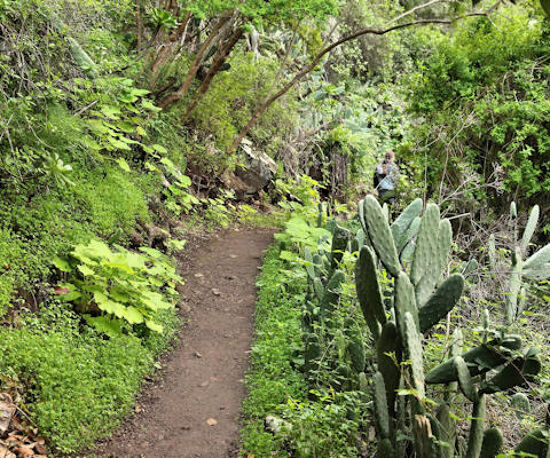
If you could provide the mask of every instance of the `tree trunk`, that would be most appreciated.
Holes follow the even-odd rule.
[[[182,42],[184,41],[188,26],[192,16],[190,12],[187,12],[185,17],[181,24],[170,34],[167,41],[161,45],[159,50],[151,66],[152,78],[151,88],[156,82],[159,69],[168,60],[173,44],[179,41]]]
[[[136,12],[137,34],[137,47],[138,51],[141,51],[142,47],[143,35],[143,26],[141,12],[141,0],[136,0]]]
[[[223,66],[231,52],[244,33],[244,29],[240,27],[235,30],[225,42],[220,44],[221,45],[205,77],[188,107],[185,114],[181,119],[184,123],[190,116],[202,98],[202,97],[208,90],[214,78]]]
[[[161,108],[165,108],[182,99],[187,93],[191,85],[197,74],[199,68],[213,43],[225,26],[233,16],[233,12],[231,11],[223,14],[214,27],[207,39],[200,47],[189,69],[185,79],[180,88],[156,104]]]

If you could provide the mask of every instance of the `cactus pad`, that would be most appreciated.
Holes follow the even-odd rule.
[[[501,432],[497,427],[493,427],[486,430],[483,435],[482,446],[479,458],[496,458],[500,453],[504,443],[503,437]]]
[[[486,411],[486,395],[480,395],[478,400],[474,404],[473,410],[467,450],[465,458],[479,458],[481,451],[483,440],[484,427]]]
[[[405,332],[406,327],[405,322],[405,313],[410,312],[416,325],[415,328],[419,330],[418,319],[418,312],[415,299],[414,288],[411,283],[408,276],[402,271],[396,281],[394,307],[398,327],[403,343],[406,339]]]
[[[519,453],[529,454],[533,456],[547,458],[550,451],[550,446],[548,438],[546,436],[547,431],[546,428],[540,428],[528,433],[516,448],[515,451]]]
[[[495,339],[487,343],[474,348],[463,354],[462,357],[468,366],[469,371],[472,377],[496,368],[506,363],[506,353],[510,350],[518,350],[521,346],[521,339],[517,336],[507,336],[507,339]],[[432,369],[426,376],[426,382],[430,384],[448,383],[459,380],[452,358]]]
[[[464,280],[461,274],[454,274],[443,283],[430,298],[426,304],[420,308],[418,312],[420,331],[425,332],[437,323],[451,311],[461,296],[464,284]]]
[[[366,321],[371,331],[377,338],[379,334],[379,327],[386,322],[386,315],[382,295],[377,277],[376,264],[372,250],[365,246],[361,248],[355,274],[357,295]]]
[[[520,386],[533,379],[541,371],[542,364],[533,346],[526,355],[515,359],[509,363],[503,368],[491,379],[486,382],[482,388],[482,392],[491,394],[500,391],[505,391],[516,386]],[[529,354],[530,351],[535,354]]]
[[[331,253],[331,270],[335,269],[343,258],[343,255],[346,250],[349,241],[352,237],[350,231],[336,224],[334,231],[332,240]]]
[[[410,227],[415,218],[417,218],[421,213],[423,205],[422,199],[417,198],[410,204],[407,207],[397,218],[391,226],[391,230],[398,252],[401,252],[408,240],[407,234]]]
[[[448,404],[444,403],[437,408],[436,417],[438,425],[439,434],[438,438],[443,444],[441,446],[441,454],[442,458],[453,458],[456,440],[456,423],[451,414],[451,412]]]
[[[425,275],[432,275],[439,265],[438,249],[439,219],[439,208],[434,204],[429,204],[426,209],[421,221],[419,233],[417,239],[415,252],[410,274],[412,283],[416,286]]]
[[[401,349],[400,338],[395,323],[389,320],[383,327],[379,338],[376,343],[378,370],[383,376],[387,393],[386,392],[387,401],[390,412],[394,412],[394,408],[396,395],[396,390],[398,389],[401,375],[399,366],[398,365],[401,360]],[[387,354],[394,353],[397,362]]]
[[[320,305],[321,312],[321,316],[325,316],[333,310],[336,306],[339,300],[341,293],[341,289],[342,285],[345,281],[345,273],[339,270],[336,270],[331,277],[328,282],[323,295]]]
[[[474,386],[467,366],[463,358],[459,356],[455,356],[453,362],[458,378],[460,388],[463,393],[470,401],[475,402],[477,401],[479,397],[477,392]]]
[[[375,414],[377,428],[381,438],[386,439],[390,437],[390,423],[386,393],[383,376],[380,372],[376,372],[373,379]]]
[[[379,258],[386,269],[392,276],[397,277],[401,269],[397,252],[392,234],[387,220],[382,209],[376,199],[372,196],[367,196],[363,201],[365,221],[368,229],[368,233],[373,246]]]
[[[529,216],[523,235],[521,242],[520,248],[522,253],[525,253],[532,238],[536,229],[538,221],[540,214],[540,209],[538,205],[535,205],[532,209]]]
[[[407,311],[404,316],[405,336],[405,345],[407,352],[407,356],[411,363],[411,373],[414,387],[417,391],[420,398],[424,398],[425,396],[423,360],[423,353],[421,341],[421,338],[417,330],[415,321],[412,314]]]

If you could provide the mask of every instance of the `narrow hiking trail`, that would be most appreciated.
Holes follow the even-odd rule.
[[[265,230],[243,230],[224,233],[192,252],[183,273],[185,284],[182,300],[186,305],[188,324],[184,326],[178,344],[166,362],[162,380],[145,393],[135,413],[119,432],[104,442],[95,452],[95,456],[112,457],[220,457],[235,456],[238,450],[241,404],[246,394],[243,378],[248,367],[251,341],[254,328],[255,281],[263,252],[272,240],[273,232]]]

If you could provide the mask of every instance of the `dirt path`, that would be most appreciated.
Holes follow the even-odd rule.
[[[136,413],[127,423],[121,432],[108,440],[95,452],[98,457],[207,457],[211,458],[233,456],[237,449],[241,403],[246,393],[243,378],[248,365],[250,344],[253,331],[253,313],[256,296],[255,281],[262,254],[272,239],[272,232],[251,230],[225,233],[191,254],[190,264],[184,276],[186,282],[183,300],[189,305],[189,323],[183,330],[181,340],[175,350],[168,358],[163,380],[146,393]]]

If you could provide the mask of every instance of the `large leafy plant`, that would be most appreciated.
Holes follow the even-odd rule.
[[[66,259],[56,258],[53,262],[56,267],[66,275],[68,281],[62,283],[54,290],[66,301],[73,302],[77,310],[83,313],[88,323],[109,335],[116,335],[135,325],[143,325],[154,332],[162,332],[163,328],[155,319],[157,312],[174,307],[173,300],[177,294],[174,287],[180,278],[166,256],[158,251],[147,247],[141,247],[141,253],[132,252],[120,247],[113,249],[103,242],[92,240],[89,244],[76,246]]]

